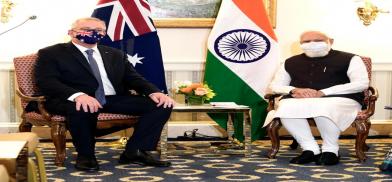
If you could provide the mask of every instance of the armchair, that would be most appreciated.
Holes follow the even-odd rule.
[[[66,132],[65,117],[60,115],[53,115],[44,108],[45,97],[39,95],[34,79],[34,68],[38,55],[35,53],[28,55],[14,58],[14,63],[17,85],[16,93],[20,98],[23,111],[21,115],[22,121],[18,129],[22,132],[30,132],[33,125],[34,126],[49,126],[51,129],[51,137],[55,146],[56,152],[55,165],[63,167],[66,155],[65,152]],[[96,133],[97,137],[106,135],[124,129],[132,127],[137,123],[137,116],[107,113],[100,113],[98,117],[97,129]],[[39,112],[32,111],[30,112],[26,111],[26,105],[32,101],[37,101]]]
[[[366,156],[364,152],[368,150],[368,147],[365,142],[369,132],[371,125],[370,121],[370,117],[374,114],[375,107],[375,103],[378,97],[378,92],[376,88],[370,86],[364,91],[365,95],[364,101],[366,108],[358,113],[355,120],[351,126],[356,129],[356,136],[355,149],[357,157],[360,162],[364,162],[366,160]],[[279,130],[282,125],[279,118],[275,118],[272,122],[267,125],[268,135],[271,141],[272,146],[268,154],[268,158],[275,158],[280,146]],[[264,98],[268,100],[268,106],[267,110],[269,111],[274,110],[277,106],[278,98],[282,95],[278,94],[266,94]],[[371,59],[367,57],[361,57],[367,69],[368,75],[369,80],[371,80]],[[293,142],[290,146],[293,150],[297,148],[298,144],[294,139]],[[308,118],[308,122],[309,122],[311,126],[316,126],[314,121],[312,118]]]

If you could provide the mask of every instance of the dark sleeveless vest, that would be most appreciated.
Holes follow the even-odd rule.
[[[324,89],[333,86],[341,84],[349,83],[350,81],[347,75],[348,68],[351,60],[354,54],[349,53],[335,50],[331,50],[328,55],[323,57],[313,58],[308,57],[304,54],[297,55],[287,59],[285,63],[285,68],[291,78],[290,86],[293,86],[299,88],[311,88],[317,90]],[[352,99],[363,105],[364,94],[361,91],[360,93],[344,94],[329,95],[323,97],[343,97]]]

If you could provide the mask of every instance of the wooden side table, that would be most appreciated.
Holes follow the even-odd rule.
[[[230,140],[231,135],[233,132],[232,122],[236,113],[242,113],[244,117],[243,122],[243,131],[245,138],[244,143],[243,150],[214,150],[213,153],[219,153],[236,154],[241,153],[245,155],[245,157],[250,157],[252,149],[251,148],[251,110],[248,106],[218,107],[212,106],[208,104],[198,106],[190,105],[178,104],[173,108],[173,112],[194,112],[217,113],[227,113],[229,116],[227,131]],[[162,131],[160,145],[160,154],[161,159],[166,159],[168,152],[167,148],[168,143],[167,139],[168,135],[168,124],[166,124]],[[192,142],[191,140],[186,142]],[[181,153],[180,151],[176,153]]]
[[[27,181],[27,175],[28,153],[27,142],[25,141],[0,141],[1,150],[0,151],[0,164],[1,164],[5,165],[7,169],[10,174],[10,177],[15,179],[19,182],[23,182]]]

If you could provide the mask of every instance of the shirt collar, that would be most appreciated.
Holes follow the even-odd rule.
[[[73,42],[71,43],[74,45],[84,54],[86,53],[86,50],[91,49],[95,50],[94,51],[94,52],[99,53],[99,51],[97,47],[97,45],[96,45],[92,48],[87,48],[78,44],[77,44]]]

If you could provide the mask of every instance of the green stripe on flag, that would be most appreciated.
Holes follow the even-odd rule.
[[[262,127],[267,113],[266,109],[268,104],[251,88],[241,79],[234,73],[229,69],[218,59],[208,50],[207,59],[205,69],[205,73],[204,80],[214,91],[217,95],[209,101],[216,102],[234,102],[240,105],[246,105],[252,108],[252,112],[251,116],[252,120],[252,124],[251,126],[252,132],[252,141],[255,140],[260,139],[265,135],[265,131]],[[241,141],[243,140],[242,115],[237,115],[234,124],[235,132],[234,137]],[[228,118],[227,114],[210,114],[210,117],[218,123],[222,128],[227,128],[226,122]]]

